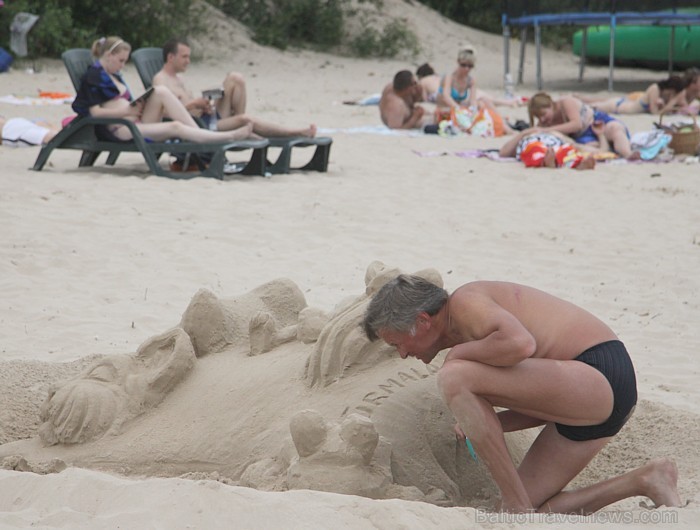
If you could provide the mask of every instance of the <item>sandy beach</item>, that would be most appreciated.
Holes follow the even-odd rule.
[[[195,59],[186,77],[197,91],[218,86],[225,71],[238,70],[248,79],[248,113],[289,126],[315,124],[334,139],[328,171],[223,180],[198,178],[180,181],[148,175],[140,156],[125,154],[114,167],[79,168],[77,151],[55,151],[43,172],[30,170],[40,149],[0,147],[0,221],[3,227],[0,254],[0,462],[0,528],[353,528],[560,528],[565,524],[605,524],[611,528],[696,528],[700,518],[699,387],[700,257],[699,165],[677,159],[667,163],[599,163],[593,171],[524,168],[521,164],[458,156],[468,150],[498,148],[505,139],[382,132],[377,107],[347,106],[341,102],[379,92],[398,70],[429,61],[440,71],[452,69],[459,44],[470,41],[479,51],[475,75],[481,88],[496,95],[502,91],[502,38],[460,26],[421,6],[386,0],[386,14],[405,17],[419,36],[424,52],[416,59],[364,60],[296,50],[283,52],[254,44],[237,23],[221,19],[216,33],[194,43]],[[609,324],[627,346],[636,367],[640,401],[630,422],[570,486],[580,487],[626,471],[656,457],[671,457],[678,463],[682,508],[649,509],[643,498],[626,499],[591,517],[511,516],[489,513],[494,491],[483,467],[457,449],[435,387],[434,370],[376,347],[355,358],[354,323],[374,279],[396,268],[407,273],[431,268],[449,290],[477,279],[500,279],[532,285],[583,306]],[[148,341],[182,325],[199,337],[192,352],[178,343],[185,335],[167,335],[163,343],[176,344],[178,374],[157,396],[146,391],[138,407],[116,411],[110,432],[84,443],[47,445],[38,438],[43,404],[53,384],[76,376],[100,359],[135,359],[150,386],[166,347]],[[0,95],[35,96],[40,91],[73,92],[61,61],[41,60],[1,75]],[[545,87],[555,95],[576,91],[605,94],[607,67],[590,67],[580,84],[575,56],[545,49]],[[251,355],[256,339],[269,340],[269,324],[248,328],[248,320],[260,310],[272,315],[279,331],[294,326],[295,338]],[[59,121],[72,113],[69,105],[0,105],[0,114]],[[326,447],[302,455],[292,419],[326,426]],[[663,78],[664,72],[617,68],[616,95]],[[336,328],[303,342],[296,314],[306,305]],[[347,460],[347,429],[379,433],[376,452]],[[525,82],[518,94],[535,93],[534,52],[528,48]],[[625,116],[631,132],[651,130],[654,116]],[[231,337],[206,343],[220,321],[235,327]],[[132,63],[123,73],[136,94],[142,87]],[[508,120],[526,119],[525,109],[500,109]],[[510,440],[515,458],[529,440],[527,434]],[[332,474],[348,479],[342,492]],[[271,281],[271,296],[257,294]],[[91,411],[100,422],[109,412]],[[223,54],[221,35],[231,36]],[[290,315],[290,298],[299,308]]]

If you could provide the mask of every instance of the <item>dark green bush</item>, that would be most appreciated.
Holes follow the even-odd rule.
[[[351,40],[350,45],[351,50],[357,55],[361,57],[394,57],[401,53],[407,54],[413,56],[417,55],[420,50],[419,43],[416,36],[410,30],[404,21],[396,19],[388,23],[381,32],[371,27],[367,27],[362,33],[356,36]]]
[[[357,11],[348,0],[269,0],[265,2],[258,0],[212,0],[213,4],[251,28],[258,43],[284,49],[291,45],[296,46],[307,46],[324,51],[335,50],[347,44],[350,50],[359,56],[392,57],[401,52],[416,54],[419,48],[417,38],[402,20],[394,20],[380,30],[367,25],[362,34],[347,39],[344,26],[346,18],[357,15]],[[376,9],[381,9],[383,0],[359,0],[361,4],[371,5]]]
[[[174,35],[193,36],[205,29],[190,0],[140,0],[109,2],[102,0],[13,0],[5,3],[5,7],[0,10],[0,46],[9,49],[11,21],[15,14],[23,11],[39,15],[40,19],[28,35],[29,57],[58,57],[66,49],[74,47],[89,47],[94,40],[102,36],[117,35],[125,39],[135,48],[146,46],[158,46]],[[353,5],[350,0],[210,0],[209,3],[251,28],[256,42],[284,49],[290,46],[305,46],[324,51],[347,49],[348,41],[344,27],[345,18],[354,14]],[[368,29],[366,33],[349,43],[349,48],[360,55],[390,57],[400,52],[418,53],[418,40],[404,22],[397,19],[378,30]],[[381,8],[382,0],[360,0],[360,4],[377,9]]]
[[[272,0],[268,2],[262,2],[258,0],[221,0],[218,4],[224,12],[249,26],[254,31],[254,39],[261,44],[273,46],[284,49],[291,45],[310,45],[318,49],[327,50],[339,44],[342,38],[342,31],[344,16],[344,7],[348,0]]]
[[[5,7],[0,10],[0,46],[9,49],[11,23],[15,14],[22,11],[39,15],[40,19],[28,34],[28,50],[31,57],[45,56],[58,57],[65,49],[73,47],[89,47],[96,38],[107,35],[119,35],[135,47],[148,46],[159,46],[174,34],[187,34],[197,29],[198,18],[190,15],[190,0],[148,0],[113,2],[100,0],[15,0],[5,3]]]

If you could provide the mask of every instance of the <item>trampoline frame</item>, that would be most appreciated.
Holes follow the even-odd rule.
[[[504,45],[504,77],[510,74],[510,49],[511,27],[520,27],[520,46],[518,72],[516,83],[523,84],[525,52],[529,26],[533,26],[536,52],[536,71],[537,89],[542,91],[543,85],[541,50],[541,26],[562,25],[583,26],[578,81],[582,82],[586,63],[587,30],[589,26],[609,25],[610,29],[610,36],[608,76],[608,90],[612,92],[614,84],[615,36],[616,26],[628,25],[671,26],[668,57],[669,75],[673,72],[673,52],[676,27],[700,25],[700,13],[677,13],[675,7],[665,11],[629,12],[615,12],[615,1],[611,1],[611,10],[606,12],[593,12],[587,11],[577,12],[528,14],[511,18],[507,13],[507,1],[505,1],[502,16],[502,22]]]

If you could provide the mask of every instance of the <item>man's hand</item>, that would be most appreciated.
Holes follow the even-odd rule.
[[[200,117],[204,114],[211,114],[212,110],[210,102],[208,99],[201,97],[192,100],[185,105],[189,113],[196,117]]]

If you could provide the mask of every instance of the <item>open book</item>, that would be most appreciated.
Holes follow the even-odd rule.
[[[143,102],[144,103],[152,94],[154,90],[153,87],[151,87],[148,89],[142,94],[137,98],[130,102],[130,105],[134,106],[138,104]]]

